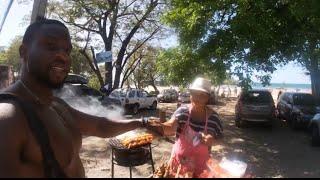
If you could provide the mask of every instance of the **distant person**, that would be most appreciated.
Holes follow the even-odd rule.
[[[228,85],[228,92],[227,97],[231,97],[231,89]]]
[[[82,144],[82,136],[97,136],[103,138],[112,137],[137,128],[145,126],[146,122],[138,120],[123,120],[115,121],[102,117],[93,116],[76,110],[71,107],[61,99],[53,96],[52,90],[62,88],[65,79],[70,70],[71,62],[70,54],[72,50],[72,45],[69,32],[66,26],[62,22],[55,20],[43,19],[29,25],[25,33],[19,51],[22,64],[21,71],[21,79],[0,93],[0,177],[29,177],[47,178],[66,177],[85,177],[85,171],[79,155]]]

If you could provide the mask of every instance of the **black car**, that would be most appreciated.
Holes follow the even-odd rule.
[[[245,122],[260,122],[265,123],[270,127],[271,127],[275,118],[275,107],[273,99],[270,92],[266,90],[248,90],[250,91],[245,91],[240,94],[236,105],[235,110],[236,116],[235,123],[237,127],[242,127]]]
[[[76,104],[79,98],[80,98],[85,101],[89,101],[91,97],[96,98],[103,106],[108,107],[117,106],[121,106],[121,102],[120,101],[116,99],[110,98],[106,96],[99,91],[95,89],[88,86],[87,87],[88,80],[84,77],[80,75],[73,74],[69,74],[71,75],[68,75],[65,81],[64,87],[54,92],[55,96],[59,97],[67,102],[67,103]]]
[[[278,101],[277,105],[278,117],[282,119],[285,119],[293,129],[300,129],[298,128],[306,127],[317,112],[317,108],[315,98],[311,94],[305,93],[294,93],[286,92],[281,94]]]

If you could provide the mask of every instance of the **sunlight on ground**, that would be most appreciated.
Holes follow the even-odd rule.
[[[234,149],[234,152],[243,152],[243,150],[241,149]]]
[[[215,152],[217,152],[221,151],[225,149],[225,146],[221,145],[215,145],[213,146],[212,146],[211,150]]]
[[[240,138],[232,138],[230,141],[230,143],[237,143],[244,142],[244,139]]]
[[[281,175],[276,175],[271,178],[285,178]]]

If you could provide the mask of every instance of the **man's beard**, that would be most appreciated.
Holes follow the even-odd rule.
[[[35,70],[37,69],[37,67],[29,69],[29,66],[27,62],[27,66],[28,72],[29,73],[39,81],[37,82],[39,82],[44,85],[50,88],[51,89],[55,90],[56,89],[61,89],[63,87],[65,79],[68,77],[66,76],[62,82],[58,83],[54,83],[50,81],[50,77],[49,76],[46,72],[48,72],[49,71],[43,72]]]
[[[43,84],[44,84],[50,88],[53,89],[60,89],[62,88],[64,84],[64,80],[66,79],[66,76],[63,81],[60,83],[53,83],[51,82],[49,77],[47,76],[36,76],[39,81]]]

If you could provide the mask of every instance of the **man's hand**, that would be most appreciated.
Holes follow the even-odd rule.
[[[201,133],[201,138],[202,136],[201,141],[201,142],[209,147],[211,147],[213,144],[213,140],[214,140],[212,135],[203,133]]]

